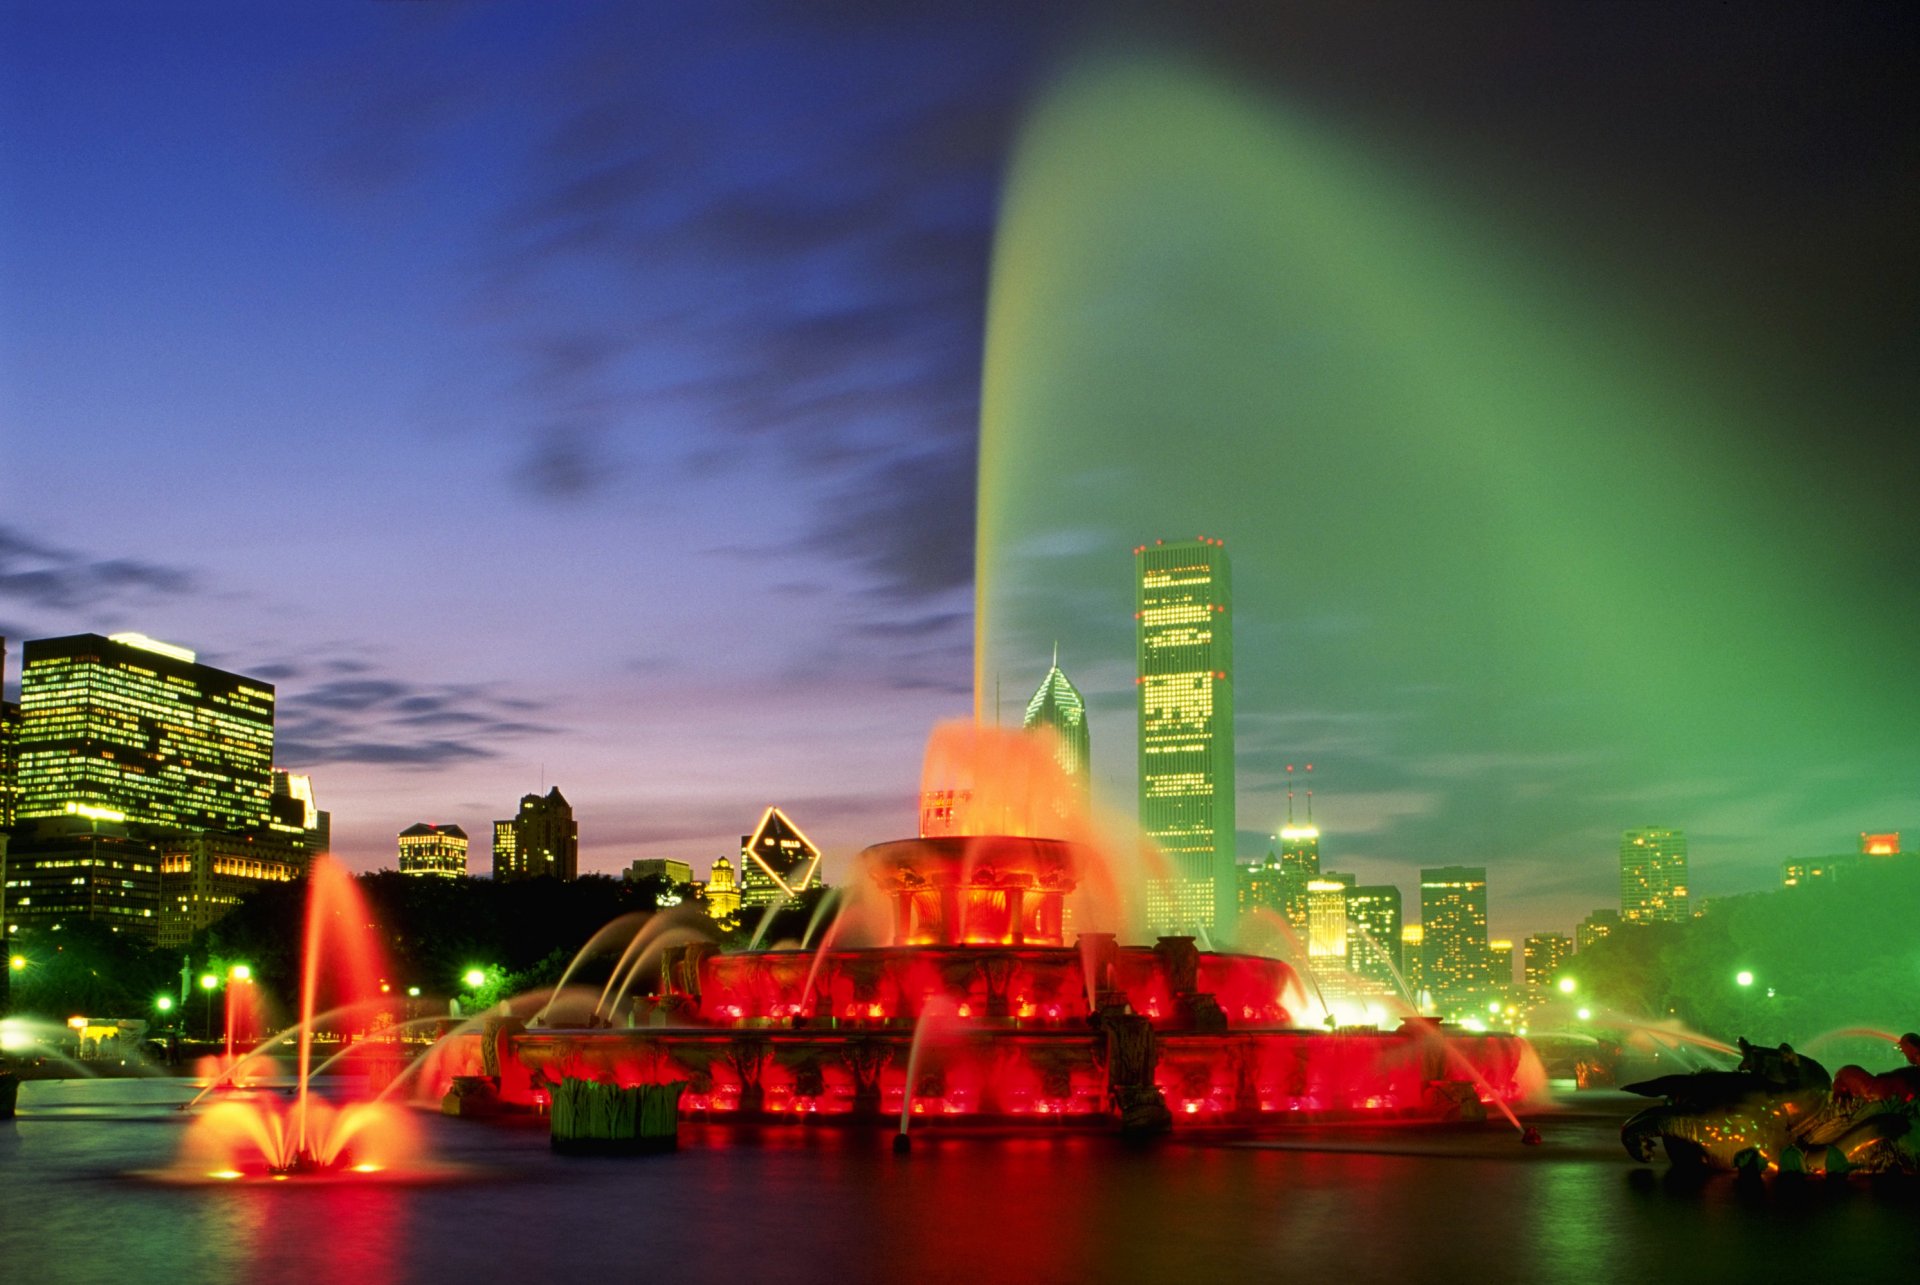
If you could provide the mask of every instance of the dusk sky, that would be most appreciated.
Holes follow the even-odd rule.
[[[1196,26],[1049,6],[363,3],[285,6],[3,3],[0,14],[0,618],[17,684],[19,639],[134,628],[279,685],[279,762],[311,775],[350,865],[391,865],[395,833],[416,820],[462,823],[477,840],[529,790],[558,784],[577,808],[584,870],[664,855],[706,866],[775,802],[828,848],[830,879],[863,844],[908,834],[927,729],[972,710],[976,488],[986,379],[988,664],[1016,718],[1054,642],[1092,706],[1098,792],[1122,812],[1133,797],[1131,546],[1204,532],[1227,538],[1237,580],[1242,856],[1284,817],[1283,764],[1314,762],[1326,864],[1412,889],[1421,864],[1487,864],[1496,936],[1559,929],[1617,898],[1618,831],[1650,823],[1689,831],[1696,895],[1773,886],[1783,857],[1847,850],[1861,829],[1920,831],[1916,469],[1916,41],[1902,8],[1758,7],[1664,16],[1643,5],[1424,10],[1372,5],[1285,6]]]

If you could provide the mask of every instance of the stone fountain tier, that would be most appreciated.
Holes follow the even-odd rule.
[[[1078,845],[1057,839],[999,835],[926,837],[872,845],[861,853],[861,865],[893,909],[892,940],[897,945],[1019,944],[1065,945],[1065,897],[1076,888],[1090,855]]]
[[[447,1072],[486,1075],[506,1100],[536,1105],[565,1076],[588,1076],[624,1085],[684,1082],[683,1111],[736,1117],[829,1116],[874,1120],[901,1116],[1107,1121],[1125,1129],[1363,1114],[1376,1117],[1453,1118],[1486,1100],[1518,1100],[1544,1087],[1544,1074],[1524,1039],[1446,1031],[1431,1022],[1410,1022],[1396,1032],[1297,1030],[1293,1008],[1306,1000],[1293,968],[1276,958],[1199,949],[1191,936],[1163,936],[1153,946],[1122,946],[1111,933],[1069,933],[1068,898],[1098,855],[1067,841],[1019,836],[938,836],[874,845],[861,854],[862,868],[892,909],[890,945],[796,950],[725,954],[706,941],[667,947],[655,991],[614,1016],[615,1027],[527,1029],[517,1022],[495,1024],[446,1061]]]
[[[681,1113],[698,1118],[751,1120],[814,1119],[888,1125],[906,1111],[921,1120],[1131,1127],[1266,1126],[1325,1120],[1435,1121],[1483,1117],[1485,1101],[1524,1102],[1544,1089],[1544,1075],[1526,1040],[1507,1035],[1404,1029],[1397,1031],[1252,1030],[1210,1034],[1156,1031],[1139,1017],[1117,1014],[1077,1029],[945,1025],[922,1047],[914,1083],[908,1083],[915,1032],[900,1028],[798,1029],[655,1028],[503,1031],[491,1035],[503,1046],[501,1093],[506,1102],[537,1106],[568,1075],[623,1085],[685,1083]],[[463,1042],[457,1037],[448,1053],[461,1057]]]
[[[1199,951],[1190,937],[1166,937],[1153,947],[1119,946],[1111,934],[1081,934],[1076,946],[990,945],[920,945],[820,951],[775,951],[727,955],[703,944],[668,949],[664,958],[660,993],[635,1005],[635,1025],[778,1026],[819,1030],[911,1027],[930,1011],[985,1025],[1083,1028],[1099,1011],[1118,1008],[1143,1016],[1157,1029],[1222,1031],[1232,1027],[1284,1027],[1294,1024],[1289,1001],[1302,995],[1294,970],[1283,961],[1254,955]]]

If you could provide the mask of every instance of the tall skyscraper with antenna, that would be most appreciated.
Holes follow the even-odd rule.
[[[1150,882],[1146,900],[1148,923],[1156,931],[1223,932],[1232,927],[1237,901],[1230,563],[1221,540],[1199,537],[1191,541],[1158,542],[1135,549],[1139,732],[1139,823],[1167,859],[1168,877]]]
[[[1296,823],[1295,812],[1294,765],[1287,764],[1288,806],[1287,821],[1278,834],[1280,862],[1285,893],[1285,915],[1296,931],[1305,934],[1308,924],[1308,884],[1321,878],[1320,833],[1312,818],[1312,793],[1310,785],[1306,792],[1306,820]],[[1307,764],[1306,773],[1311,774],[1312,764]]]
[[[1090,744],[1085,703],[1080,693],[1059,667],[1057,643],[1050,668],[1026,708],[1022,726],[1029,730],[1042,726],[1052,729],[1057,738],[1056,753],[1062,769],[1075,782],[1083,804],[1090,795]]]

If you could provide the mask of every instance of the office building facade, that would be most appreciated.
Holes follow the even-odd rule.
[[[1082,805],[1090,800],[1090,740],[1085,703],[1080,693],[1059,667],[1056,650],[1054,662],[1028,704],[1023,719],[1023,727],[1029,730],[1046,727],[1055,738],[1055,753],[1062,770],[1076,788]]]
[[[769,806],[751,834],[742,836],[739,893],[742,907],[762,907],[788,903],[817,882],[821,851],[780,809]]]
[[[1347,889],[1346,906],[1349,923],[1348,938],[1348,966],[1351,972],[1389,994],[1398,994],[1405,980],[1402,961],[1403,903],[1400,889],[1392,885],[1356,885]]]
[[[400,873],[407,875],[461,878],[468,874],[469,838],[462,827],[450,824],[418,823],[401,831],[398,837],[398,866]]]
[[[26,821],[104,813],[130,825],[234,832],[256,829],[267,822],[271,789],[275,693],[272,684],[198,664],[194,652],[133,634],[81,635],[27,642],[23,650],[18,755],[18,819]]]
[[[1672,829],[1649,827],[1624,832],[1620,846],[1621,918],[1628,923],[1685,922],[1689,916],[1687,847],[1684,832]]]
[[[1141,546],[1135,550],[1137,645],[1139,816],[1141,828],[1167,860],[1167,877],[1150,881],[1146,894],[1147,921],[1156,931],[1230,930],[1237,900],[1231,573],[1223,541],[1203,539]]]
[[[1487,922],[1487,888],[1485,867],[1448,866],[1421,870],[1421,916],[1424,984],[1444,1011],[1473,1003],[1491,989],[1493,977]]]
[[[578,829],[570,805],[556,785],[544,795],[530,793],[522,797],[516,816],[494,824],[493,877],[498,881],[550,877],[573,881],[578,875]]]
[[[1536,933],[1524,938],[1524,972],[1526,988],[1529,998],[1535,1001],[1552,998],[1561,972],[1574,955],[1574,939],[1564,934],[1552,933]]]

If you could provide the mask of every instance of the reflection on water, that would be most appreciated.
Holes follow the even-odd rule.
[[[623,1278],[639,1271],[671,1280],[1051,1281],[1324,1277],[1331,1280],[1778,1279],[1790,1269],[1839,1278],[1880,1279],[1920,1218],[1917,1184],[1684,1182],[1628,1161],[1615,1140],[1619,1122],[1639,1100],[1616,1094],[1580,1096],[1576,1112],[1543,1117],[1544,1147],[1520,1148],[1506,1129],[1313,1132],[1266,1145],[1179,1142],[1136,1150],[1103,1135],[923,1136],[909,1157],[893,1156],[882,1131],[690,1125],[678,1154],[621,1161],[554,1158],[538,1125],[419,1119],[438,1155],[497,1176],[437,1186],[171,1187],[125,1176],[165,1165],[177,1148],[184,1121],[155,1081],[29,1084],[18,1122],[0,1126],[0,1170],[9,1181],[0,1216],[0,1262],[71,1264],[39,1279],[124,1279],[126,1264],[74,1253],[104,1235],[178,1280],[328,1279],[358,1285],[410,1280]]]

